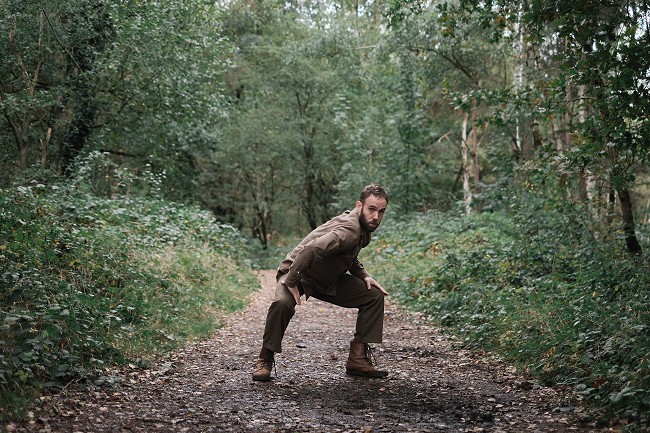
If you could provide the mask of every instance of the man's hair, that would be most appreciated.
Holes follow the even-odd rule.
[[[387,192],[384,187],[378,184],[370,184],[362,189],[359,198],[359,202],[360,200],[363,204],[367,198],[372,195],[383,198],[388,202],[388,196]]]

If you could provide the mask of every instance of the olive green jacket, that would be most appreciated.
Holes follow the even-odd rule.
[[[315,292],[331,295],[336,295],[336,282],[339,277],[347,272],[361,279],[370,276],[357,257],[361,249],[368,245],[371,239],[371,234],[363,228],[359,220],[359,213],[356,209],[352,211],[347,211],[316,228],[295,248],[286,257],[279,266],[277,276],[278,281],[283,278],[286,285],[301,287],[306,295],[310,296]]]

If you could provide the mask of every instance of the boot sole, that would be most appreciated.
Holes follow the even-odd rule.
[[[252,377],[253,381],[267,382],[271,381],[271,377],[269,376],[261,376],[263,377],[256,376],[258,377],[254,376]]]
[[[373,378],[384,378],[388,376],[388,372],[384,372],[378,371],[371,373],[366,373],[358,371],[346,369],[346,374],[352,376],[360,377]]]

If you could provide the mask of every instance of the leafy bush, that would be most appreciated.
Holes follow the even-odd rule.
[[[208,335],[218,326],[225,312],[243,307],[246,295],[258,285],[247,261],[248,244],[234,228],[216,223],[208,213],[192,207],[171,204],[155,197],[133,197],[123,193],[101,198],[78,182],[70,186],[34,184],[0,191],[0,367],[0,418],[15,417],[32,394],[42,387],[63,385],[71,380],[101,380],[106,363],[126,361],[143,362],[190,339]]]
[[[630,257],[617,242],[605,237],[595,238],[583,222],[582,211],[568,206],[559,209],[552,203],[528,200],[525,206],[512,202],[511,213],[486,213],[464,217],[435,213],[412,215],[408,221],[386,222],[375,243],[377,255],[365,253],[364,258],[402,305],[428,313],[433,320],[461,337],[467,346],[491,350],[526,368],[548,384],[569,386],[600,408],[607,419],[617,417],[633,424],[647,422],[650,405],[650,361],[647,350],[650,345],[650,292],[650,267],[647,260]]]

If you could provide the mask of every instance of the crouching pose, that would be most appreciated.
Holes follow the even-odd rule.
[[[388,197],[384,188],[376,183],[362,189],[354,210],[345,212],[313,230],[282,262],[278,269],[274,300],[268,309],[262,346],[253,374],[253,381],[269,381],[274,363],[274,354],[282,351],[281,343],[287,327],[295,312],[296,305],[301,303],[300,296],[311,297],[346,308],[358,308],[355,333],[350,345],[350,350],[345,372],[350,375],[378,378],[386,377],[389,372],[376,369],[371,362],[368,343],[382,343],[384,308],[384,296],[388,294],[382,286],[371,277],[357,257],[360,250],[369,244],[372,232],[376,230],[381,222],[388,204]]]

